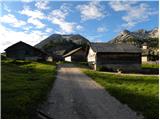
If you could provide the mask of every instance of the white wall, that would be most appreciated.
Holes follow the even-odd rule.
[[[144,45],[143,44],[142,49],[147,49],[147,47],[148,46]]]
[[[50,55],[47,59],[47,61],[52,62],[53,60],[51,56]]]
[[[90,46],[89,52],[87,58],[88,63],[89,65],[92,69],[96,70],[96,66],[97,68],[96,63],[96,52],[93,51],[91,47]]]
[[[65,57],[65,61],[71,62],[71,56],[67,56],[69,57]]]
[[[92,49],[90,46],[89,52],[87,57],[87,61],[90,62],[95,62],[96,60],[96,54]]]
[[[147,56],[142,56],[142,62],[147,62]]]

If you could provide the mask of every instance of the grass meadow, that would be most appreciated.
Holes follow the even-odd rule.
[[[102,85],[111,95],[115,97],[120,101],[125,104],[126,104],[138,113],[142,114],[145,118],[159,118],[159,77],[157,76],[147,76],[133,75],[129,75],[115,74],[95,71],[87,69],[83,69],[82,71],[89,76],[98,83]]]
[[[143,68],[154,69],[158,69],[159,68],[159,64],[149,64],[145,63],[140,66]]]
[[[23,61],[3,60],[1,62],[1,112],[2,118],[35,118],[36,114],[36,111],[39,105],[42,101],[46,99],[48,90],[51,88],[53,81],[54,83],[56,72],[56,68],[54,64],[49,63],[45,62],[43,63],[39,62]]]

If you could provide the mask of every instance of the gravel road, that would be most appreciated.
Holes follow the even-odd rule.
[[[88,118],[92,119],[97,118],[101,119],[102,118],[108,119],[111,118],[116,119],[123,118],[121,119],[128,118],[139,118],[134,111],[129,108],[128,106],[121,103],[113,97],[101,86],[94,81],[89,77],[81,72],[78,68],[71,64],[63,64],[58,66],[58,72],[57,77],[52,89],[49,94],[48,99],[41,107],[39,116],[43,118],[72,119],[76,118],[80,119],[84,118]]]

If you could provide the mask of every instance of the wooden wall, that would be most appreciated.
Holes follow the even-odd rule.
[[[141,53],[105,53],[107,52],[103,53],[98,53],[94,52],[90,47],[87,59],[88,63],[90,67],[96,70],[99,66],[101,67],[105,67],[113,69],[121,68],[128,69],[139,69],[141,64]]]
[[[97,53],[97,62],[95,62],[99,65],[108,64],[141,64],[141,54],[139,53]]]
[[[85,51],[82,49],[80,49],[80,50],[76,52],[71,55],[71,61],[74,62],[86,62],[87,61],[86,56],[86,51]]]

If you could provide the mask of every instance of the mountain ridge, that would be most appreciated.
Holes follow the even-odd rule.
[[[43,40],[39,43],[34,46],[52,55],[53,54],[63,55],[72,50],[77,48],[78,47],[82,47],[83,45],[83,48],[87,49],[87,48],[90,43],[90,41],[81,35],[79,34],[72,34],[66,35],[62,34],[52,34],[52,35]],[[109,41],[104,43],[112,43],[116,44],[125,43],[133,44],[141,48],[141,47],[143,43],[147,43],[149,49],[151,49],[151,51],[158,50],[159,36],[159,29],[157,28],[155,28],[151,30],[138,29],[140,30],[134,31],[132,32],[128,30],[124,30],[117,35],[116,37]]]
[[[71,50],[75,49],[76,48],[81,46],[86,47],[87,47],[87,46],[89,42],[89,40],[82,36],[78,34],[63,35],[59,34],[52,34],[52,35],[48,37],[39,43],[34,46],[38,48],[39,48],[44,51],[50,54],[54,54],[63,55]]]
[[[139,45],[139,48],[144,42],[148,42],[149,39],[154,39],[159,38],[159,29],[157,28],[155,28],[149,31],[142,29],[140,29],[136,31],[131,32],[128,30],[124,30],[117,35],[116,37],[109,41],[109,43],[129,43],[137,45]]]

